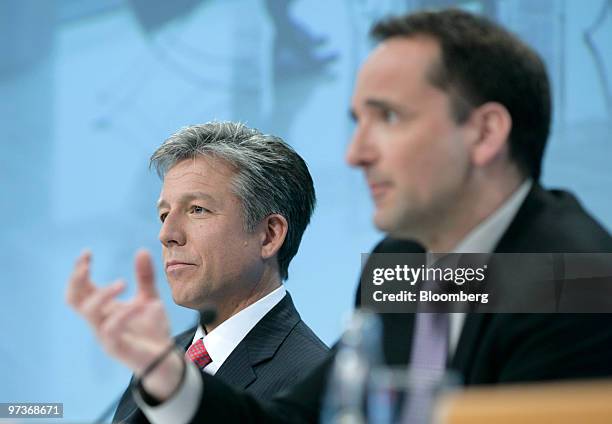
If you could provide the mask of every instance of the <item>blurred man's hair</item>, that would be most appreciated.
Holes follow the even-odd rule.
[[[386,19],[376,24],[371,31],[372,38],[381,41],[395,37],[429,37],[438,42],[441,52],[440,62],[434,64],[427,75],[432,84],[448,93],[451,99],[453,117],[459,123],[465,122],[473,109],[487,102],[498,102],[507,109],[513,121],[509,139],[511,155],[523,174],[538,180],[541,173],[541,162],[549,132],[551,117],[551,99],[548,76],[543,62],[536,52],[511,33],[485,18],[458,10],[445,10],[434,12],[429,11]]]

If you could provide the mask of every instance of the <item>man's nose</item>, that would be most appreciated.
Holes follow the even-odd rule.
[[[366,167],[372,164],[372,163],[376,158],[377,153],[367,125],[363,124],[358,124],[355,128],[351,141],[348,146],[345,157],[346,162],[351,166],[356,167]]]
[[[166,247],[168,247],[173,244],[178,245],[184,245],[186,241],[186,237],[180,217],[169,212],[161,226],[159,234],[159,238],[162,244]]]

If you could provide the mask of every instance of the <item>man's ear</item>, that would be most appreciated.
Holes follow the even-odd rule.
[[[476,130],[474,142],[472,145],[472,162],[477,166],[485,166],[504,154],[509,154],[509,143],[508,139],[512,125],[512,119],[506,107],[499,103],[495,102],[487,102],[473,110],[469,118],[469,126]]]
[[[288,231],[288,223],[284,216],[277,214],[272,214],[262,219],[264,220],[260,223],[262,231],[261,244],[261,252],[262,258],[267,259],[277,254],[284,242]]]

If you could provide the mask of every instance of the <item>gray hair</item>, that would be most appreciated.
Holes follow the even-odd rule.
[[[294,150],[279,137],[268,135],[237,122],[211,122],[201,125],[195,125],[183,128],[168,138],[151,156],[150,167],[154,167],[162,180],[168,170],[179,162],[199,156],[211,156],[225,160],[237,170],[232,182],[232,190],[242,203],[245,230],[251,232],[263,218],[272,214],[281,214],[288,221],[288,233],[278,253],[279,274],[284,281],[288,278],[288,265],[297,252],[304,231],[309,223],[315,206],[316,200],[313,182],[305,162]]]

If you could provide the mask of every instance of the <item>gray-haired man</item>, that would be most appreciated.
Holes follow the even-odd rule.
[[[233,122],[214,122],[182,129],[163,143],[152,156],[151,163],[164,182],[157,206],[161,223],[159,238],[162,244],[164,268],[175,303],[196,311],[213,304],[217,310],[216,320],[205,328],[193,328],[179,335],[176,341],[199,368],[261,399],[266,399],[290,385],[319,363],[328,349],[302,321],[282,283],[288,276],[288,266],[296,252],[315,205],[315,195],[312,180],[305,163],[297,153],[280,139]],[[113,332],[104,327],[105,318],[124,305],[113,298],[123,287],[121,283],[110,286],[102,297],[86,296],[97,290],[89,280],[90,255],[86,253],[78,260],[68,293],[69,303],[90,322],[102,336]],[[132,303],[156,297],[150,258],[146,252],[140,252],[135,259],[139,293]],[[134,402],[129,388],[120,402],[114,420],[135,423],[148,421]],[[115,344],[109,350],[126,348]],[[143,318],[147,316],[147,310],[141,310]],[[163,418],[163,410],[157,412]]]

